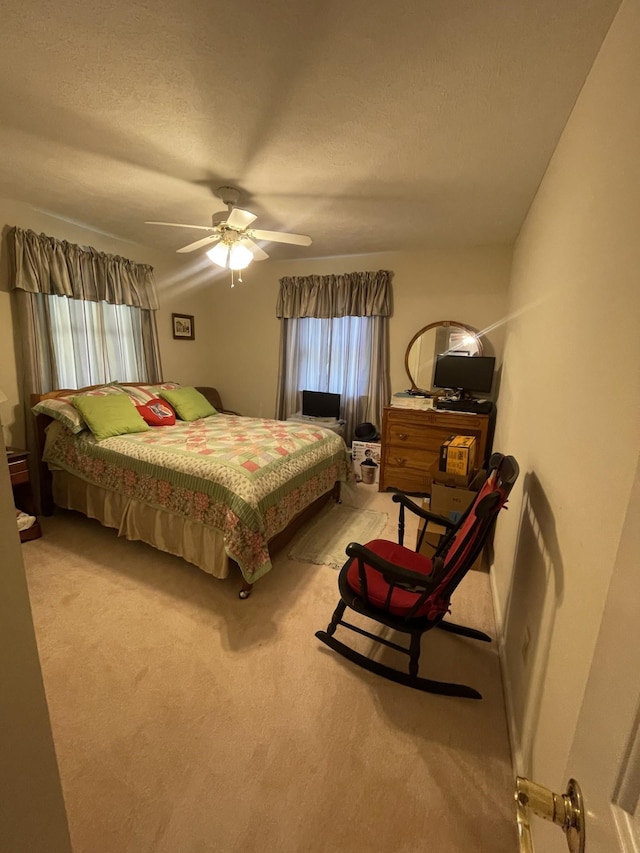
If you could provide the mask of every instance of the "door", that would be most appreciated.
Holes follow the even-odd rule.
[[[564,777],[558,781],[555,791],[564,792],[568,778],[576,778],[582,790],[586,815],[586,853],[640,853],[640,673],[640,466],[638,464],[601,624],[593,629],[600,631]],[[532,816],[531,824],[536,851],[547,853],[566,853],[568,848],[562,832],[551,824]]]

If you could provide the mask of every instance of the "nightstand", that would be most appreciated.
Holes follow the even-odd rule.
[[[14,496],[14,503],[17,508],[31,515],[36,515],[36,509],[32,489],[27,461],[30,452],[14,447],[7,447],[7,460],[10,474],[10,478]],[[20,538],[21,542],[40,538],[42,534],[38,520],[29,528],[20,532]]]

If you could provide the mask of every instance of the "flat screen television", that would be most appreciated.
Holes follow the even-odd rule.
[[[435,388],[453,389],[461,392],[463,397],[467,396],[471,393],[489,393],[491,390],[495,365],[495,357],[487,356],[439,355],[436,361],[433,384]]]
[[[340,394],[325,392],[302,390],[302,414],[309,417],[332,418],[339,419],[340,415]]]

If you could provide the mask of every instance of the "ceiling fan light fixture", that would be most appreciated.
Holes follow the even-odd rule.
[[[245,269],[253,261],[253,256],[250,250],[246,247],[236,242],[230,249],[228,263],[230,269],[237,270]]]
[[[207,257],[214,263],[226,269],[229,253],[229,248],[227,244],[221,242],[205,253]]]
[[[226,241],[220,243],[205,253],[211,261],[221,267],[236,270],[242,270],[249,266],[253,258],[251,251],[237,242],[230,244]]]

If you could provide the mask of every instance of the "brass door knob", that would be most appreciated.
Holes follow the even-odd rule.
[[[517,819],[521,853],[532,853],[533,849],[529,819],[529,810],[561,827],[565,833],[570,853],[585,853],[585,816],[582,795],[579,784],[573,779],[569,780],[566,794],[558,794],[541,785],[519,776],[516,778],[515,797],[517,808]]]

